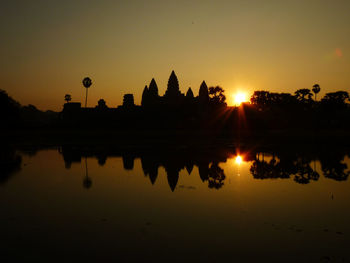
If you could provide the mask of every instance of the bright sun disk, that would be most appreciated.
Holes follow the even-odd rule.
[[[242,104],[242,103],[247,101],[247,97],[245,93],[241,92],[236,92],[238,93],[234,94],[234,102],[236,106],[238,106]]]

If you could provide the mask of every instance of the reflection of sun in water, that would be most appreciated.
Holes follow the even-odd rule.
[[[235,163],[238,165],[240,165],[243,161],[242,157],[239,155],[238,154],[235,158]]]
[[[242,92],[238,92],[234,94],[233,97],[235,106],[239,106],[240,105],[244,102],[245,102],[249,101],[247,100],[247,96],[246,93]]]
[[[240,166],[243,162],[243,159],[241,155],[237,155],[234,160],[234,161],[237,166],[237,176],[240,176]]]

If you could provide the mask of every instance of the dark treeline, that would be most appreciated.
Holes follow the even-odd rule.
[[[55,112],[49,110],[44,112],[38,109],[33,105],[23,106],[8,95],[4,90],[0,90],[0,120],[2,128],[24,128],[22,127],[30,128],[34,127],[36,128],[47,127],[57,125],[59,118],[59,114]]]
[[[155,79],[151,80],[149,85],[144,88],[140,105],[135,105],[133,94],[124,94],[123,105],[116,107],[109,107],[104,99],[100,99],[96,107],[82,107],[80,102],[72,102],[72,98],[68,93],[64,97],[65,103],[62,112],[58,114],[50,111],[44,112],[38,110],[32,105],[22,107],[2,90],[0,93],[1,107],[0,111],[2,123],[9,127],[47,127],[55,129],[82,129],[99,130],[111,129],[140,131],[147,130],[206,130],[233,133],[240,131],[250,132],[276,130],[329,130],[350,129],[350,118],[349,95],[347,91],[341,91],[328,93],[322,98],[317,100],[317,96],[320,91],[320,87],[317,83],[310,89],[297,89],[294,94],[284,93],[275,93],[267,91],[255,91],[251,97],[249,103],[244,103],[238,107],[227,107],[224,89],[219,86],[208,87],[204,80],[200,86],[197,97],[189,87],[185,94],[180,91],[178,79],[173,70],[168,81],[166,92],[162,97],[159,92]]]
[[[314,95],[310,89],[300,89],[296,91],[294,95],[287,93],[274,93],[266,91],[255,91],[251,98],[251,105],[244,108],[247,109],[246,117],[251,126],[268,129],[308,129],[312,128],[333,129],[350,129],[349,119],[350,115],[349,98],[348,92],[340,91],[328,93],[319,101],[316,100],[317,93],[320,91],[319,85],[315,84],[313,89]]]

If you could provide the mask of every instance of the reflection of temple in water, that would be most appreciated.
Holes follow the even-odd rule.
[[[229,158],[235,156],[238,151],[234,148],[212,149],[188,149],[178,150],[170,149],[148,150],[143,149],[123,150],[111,148],[87,147],[78,147],[68,146],[60,148],[67,169],[69,169],[72,163],[76,162],[80,163],[83,158],[92,157],[97,158],[99,165],[104,165],[108,157],[121,157],[123,162],[123,168],[126,170],[133,170],[134,166],[134,159],[140,158],[142,169],[146,178],[147,176],[153,186],[158,178],[158,171],[161,166],[165,169],[169,186],[172,191],[175,191],[179,178],[180,172],[185,169],[190,175],[195,165],[197,166],[200,178],[204,183],[207,183],[209,188],[219,189],[223,186],[226,177],[224,170],[220,167],[220,163],[225,162]],[[292,179],[299,184],[306,184],[312,181],[317,181],[320,175],[316,168],[316,161],[320,161],[322,174],[327,178],[341,181],[347,179],[350,173],[346,163],[342,160],[348,151],[338,148],[332,152],[328,150],[318,151],[311,150],[307,152],[298,153],[297,151],[273,148],[273,150],[265,149],[245,150],[241,148],[239,152],[244,152],[244,161],[251,162],[250,172],[254,179]]]
[[[161,166],[165,169],[169,186],[173,192],[176,188],[181,170],[186,170],[190,175],[195,165],[198,167],[201,180],[208,183],[208,187],[218,189],[223,186],[225,177],[224,172],[219,166],[219,162],[225,162],[230,155],[229,150],[209,151],[168,150],[156,151],[143,151],[145,150],[124,151],[112,149],[104,149],[80,147],[65,147],[67,146],[61,148],[60,152],[62,153],[66,168],[69,169],[73,163],[80,163],[82,158],[93,157],[98,159],[99,165],[104,165],[108,157],[122,157],[123,167],[126,170],[133,170],[134,166],[134,161],[136,158],[140,158],[141,166],[145,176],[148,177],[152,185],[155,184],[158,177],[158,171]]]
[[[209,188],[218,189],[224,186],[225,178],[225,172],[219,164],[241,153],[245,162],[250,162],[250,172],[254,179],[293,179],[296,183],[305,184],[317,181],[321,175],[328,179],[344,181],[349,177],[350,173],[345,157],[350,155],[350,149],[336,145],[327,145],[323,147],[315,147],[295,145],[293,149],[292,145],[282,146],[265,147],[247,146],[244,150],[241,146],[239,150],[235,147],[211,148],[166,148],[152,149],[136,148],[132,150],[121,149],[111,146],[64,146],[59,148],[59,152],[63,157],[67,170],[74,163],[81,163],[86,161],[85,165],[86,169],[83,181],[84,187],[88,189],[93,185],[93,178],[88,175],[87,158],[96,158],[100,166],[104,165],[109,157],[122,157],[123,169],[133,171],[135,159],[139,158],[144,175],[149,178],[152,185],[156,183],[159,168],[163,167],[166,173],[169,186],[172,191],[176,189],[181,171],[186,170],[188,174],[192,173],[194,167],[198,167],[198,173],[202,182],[207,184]],[[12,147],[4,145],[0,149],[0,184],[7,182],[15,173],[21,169],[22,155],[34,156],[41,147],[23,147],[16,150]]]

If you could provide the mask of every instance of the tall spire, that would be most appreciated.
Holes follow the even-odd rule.
[[[179,85],[177,77],[174,71],[174,69],[171,73],[171,74],[168,81],[168,86],[165,95],[167,97],[173,97],[173,98],[178,96],[182,94],[181,93],[179,89]]]
[[[158,88],[156,82],[154,78],[153,77],[149,85],[149,92],[152,96],[156,96],[157,98],[158,94]]]
[[[187,99],[188,98],[194,98],[194,95],[192,90],[190,86],[186,94]]]
[[[148,85],[146,85],[143,91],[142,96],[141,104],[142,106],[146,106],[148,104],[149,98],[149,90],[147,86]]]
[[[209,101],[209,94],[207,85],[204,80],[200,85],[199,94],[199,101],[203,103],[205,103]]]

